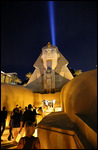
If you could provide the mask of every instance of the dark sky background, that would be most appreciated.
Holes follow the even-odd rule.
[[[50,24],[49,18],[48,1],[2,1],[1,4],[1,70],[7,73],[10,72],[17,72],[19,77],[22,81],[26,79],[25,75],[29,72],[33,73],[34,69],[33,65],[39,56],[41,52],[42,47],[44,47],[48,42],[52,42]],[[54,11],[55,33],[56,45],[61,53],[69,62],[68,68],[69,67],[76,70],[81,69],[83,72],[91,70],[96,69],[97,61],[97,1],[54,1]]]

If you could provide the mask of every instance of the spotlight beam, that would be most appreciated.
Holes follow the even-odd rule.
[[[52,45],[56,45],[55,38],[55,30],[54,25],[55,27],[54,20],[54,8],[53,10],[54,6],[54,2],[52,1],[48,1],[49,13],[50,25],[51,31]]]

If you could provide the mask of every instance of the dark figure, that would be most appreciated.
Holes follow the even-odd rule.
[[[11,117],[11,125],[12,131],[14,138],[14,140],[15,142],[18,135],[20,129],[20,125],[21,115],[19,112],[19,109],[15,109],[15,111],[13,115]]]
[[[41,115],[42,113],[42,107],[39,107],[38,109],[38,113],[36,114]]]
[[[25,112],[27,109],[27,105],[25,108]]]
[[[7,113],[5,105],[3,108],[3,111],[1,111],[1,125],[3,128],[1,131],[1,137],[5,129],[6,123]]]
[[[12,128],[13,124],[12,126],[11,123],[13,116],[15,112],[19,111],[18,106],[17,104],[16,107],[17,108],[14,108],[10,116],[10,120],[9,125],[10,126],[9,130],[9,134],[8,138],[9,142],[13,137],[14,139],[12,132]]]
[[[17,108],[18,111],[19,108],[18,103],[14,109],[13,108],[14,113]]]
[[[9,129],[9,133],[8,140],[10,141],[13,137],[12,133],[11,120],[12,115],[13,117],[14,112],[13,110],[10,116],[10,120],[9,124],[10,128]]]
[[[22,117],[22,111],[20,106],[19,108],[19,112]]]
[[[20,132],[22,129],[22,127],[24,127],[25,122],[30,121],[35,122],[35,113],[30,109],[32,109],[32,105],[30,103],[28,106],[28,110],[25,111],[22,115],[21,121]]]
[[[37,116],[36,109],[36,108],[33,104],[33,112],[35,116],[35,123],[36,121],[35,126],[37,126],[37,121],[36,114]]]
[[[33,104],[33,111],[36,116],[36,108]]]
[[[17,148],[18,149],[40,149],[40,142],[38,137],[31,136],[34,134],[35,130],[35,124],[34,126],[33,122],[29,121],[30,122],[26,122],[24,127],[25,129],[26,134],[25,137],[22,137],[19,142]]]

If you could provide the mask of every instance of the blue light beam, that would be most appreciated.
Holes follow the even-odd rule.
[[[54,10],[53,12],[54,5],[53,1],[48,1],[49,13],[50,24],[51,30],[51,35],[52,41],[52,45],[56,45],[55,38],[55,30],[54,25],[55,27],[54,20]]]

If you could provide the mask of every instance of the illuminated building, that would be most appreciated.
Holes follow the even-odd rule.
[[[6,73],[2,71],[1,72],[1,83],[5,83],[16,84],[15,81],[15,80],[17,77],[17,73],[16,72],[10,73]]]

